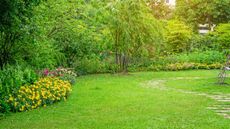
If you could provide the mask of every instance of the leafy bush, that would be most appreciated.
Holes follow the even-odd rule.
[[[6,113],[4,112],[9,112],[10,111],[10,107],[6,101],[4,101],[6,100],[1,98],[0,103],[0,120],[1,118],[1,114]]]
[[[221,24],[216,27],[214,32],[211,32],[206,35],[201,35],[203,36],[198,35],[194,36],[192,40],[192,49],[197,50],[202,50],[200,51],[207,50],[211,50],[225,52],[229,52],[230,42],[230,24],[228,23],[224,24]]]
[[[24,111],[34,109],[43,106],[49,105],[62,100],[66,100],[66,99],[71,91],[71,85],[68,81],[64,81],[54,77],[47,77],[41,79],[37,82],[32,85],[29,85],[21,86],[19,90],[13,94],[10,94],[8,98],[7,97],[7,102],[10,106],[11,111]]]
[[[217,38],[213,37],[211,34],[201,35],[196,34],[198,35],[193,35],[192,39],[191,40],[191,48],[190,48],[192,52],[197,51],[208,51],[212,50],[214,51],[218,51],[218,49],[214,44],[214,43],[216,39]]]
[[[129,70],[132,71],[141,71],[146,70],[150,71],[169,70],[178,70],[197,69],[217,69],[221,68],[222,64],[225,62],[226,58],[225,54],[223,52],[215,51],[206,51],[200,52],[202,51],[199,51],[191,53],[187,54],[186,53],[182,54],[178,54],[169,56],[162,56],[155,58],[146,60],[144,59],[139,59],[139,63],[138,61],[135,61],[135,63],[131,65]]]
[[[223,52],[215,51],[196,51],[198,52],[194,52],[187,54],[188,53],[172,55],[168,56],[159,57],[155,59],[153,59],[152,63],[155,65],[164,65],[178,63],[190,62],[195,63],[211,64],[216,63],[221,63],[225,62],[226,58],[225,54]]]
[[[111,54],[105,53],[101,54],[100,55],[100,56],[95,55],[90,58],[86,58],[81,60],[76,61],[74,65],[75,72],[76,70],[79,75],[91,74],[96,73],[116,73],[118,70],[118,66],[115,62],[115,56],[110,53]]]
[[[223,52],[215,51],[204,51],[202,52],[195,52],[187,54],[182,54],[173,56],[173,57],[176,61],[177,62],[181,62],[179,63],[186,62],[203,63],[208,64],[219,63],[223,63],[225,61],[225,57],[226,58],[224,53]]]
[[[230,45],[230,23],[225,23],[227,24],[221,24],[218,26],[217,27],[214,32],[209,35],[213,36],[216,39],[213,44],[215,47],[221,51],[229,51]]]
[[[220,69],[222,66],[222,64],[218,63],[213,64],[209,64],[193,63],[176,63],[174,64],[170,64],[165,67],[165,70],[175,71],[182,70],[199,69]]]
[[[33,70],[29,68],[24,68],[20,66],[7,66],[2,70],[0,72],[0,108],[0,112],[6,112],[9,110],[9,106],[8,105],[5,101],[5,98],[9,96],[9,94],[13,94],[17,92],[17,91],[20,87],[21,86],[27,84],[31,84],[36,81],[37,81],[38,77],[34,70]]]
[[[23,57],[23,60],[17,61],[20,62],[24,62],[29,65],[36,69],[51,68],[55,68],[60,62],[64,57],[63,57],[64,55],[55,47],[53,42],[49,39],[48,38],[41,41],[36,41],[35,43],[26,45],[27,46],[23,48],[22,52],[18,56]],[[17,58],[21,59],[19,57]]]
[[[151,65],[147,67],[142,67],[131,69],[133,71],[160,71],[164,70],[162,71],[175,71],[184,70],[201,69],[220,69],[223,65],[219,63],[208,64],[196,63],[189,62],[189,63],[187,62],[183,62],[185,63],[175,63],[164,65],[166,66],[160,65]]]
[[[2,70],[0,72],[0,98],[4,97],[2,96],[7,96],[7,95],[12,93],[19,89],[21,85],[30,84],[34,82],[38,79],[38,77],[34,70],[33,70],[29,68],[23,68],[20,66],[7,66]]]
[[[100,67],[100,63],[99,59],[95,58],[96,59],[83,59],[79,61],[75,62],[75,69],[78,73],[82,75],[84,74],[93,73],[97,73]]]

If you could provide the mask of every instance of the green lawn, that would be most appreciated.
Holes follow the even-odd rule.
[[[182,71],[180,72],[148,72],[132,73],[129,75],[112,75],[108,74],[83,76],[78,78],[78,83],[73,88],[73,92],[66,102],[62,102],[48,107],[21,113],[14,113],[7,115],[4,119],[0,120],[0,128],[5,129],[87,129],[230,129],[230,119],[226,119],[222,116],[216,114],[214,111],[207,109],[209,106],[217,103],[215,100],[202,96],[180,92],[177,89],[185,91],[190,91],[211,94],[217,93],[230,94],[230,87],[226,86],[222,87],[215,84],[218,71]],[[159,84],[159,87],[165,87],[166,90],[149,86],[144,86],[151,80],[165,80],[165,84]],[[199,79],[190,79],[186,78],[178,79],[173,79],[177,77],[195,77]]]

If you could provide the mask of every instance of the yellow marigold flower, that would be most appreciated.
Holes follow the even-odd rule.
[[[39,101],[40,97],[39,93],[36,97],[37,101],[38,99]]]
[[[13,101],[15,99],[10,95],[9,101]]]
[[[14,107],[17,107],[18,103],[19,102],[14,102]]]
[[[58,101],[62,99],[66,100],[66,97],[69,92],[72,91],[71,86],[71,84],[67,81],[60,80],[59,78],[55,78],[47,77],[41,79],[32,85],[30,86],[23,86],[19,89],[17,97],[15,99],[11,94],[7,101],[13,105],[14,107],[14,108],[18,109],[19,102],[20,103],[25,103],[25,105],[21,106],[19,109],[19,111],[23,111],[27,109],[33,109],[38,107],[41,106],[43,101]],[[46,104],[42,106],[46,107]]]

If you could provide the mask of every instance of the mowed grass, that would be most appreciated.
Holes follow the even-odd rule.
[[[177,77],[201,77],[201,79],[191,80],[168,80],[165,86],[177,89],[189,90],[199,92],[212,93],[216,92],[225,93],[230,93],[230,87],[226,86],[222,87],[215,84],[218,71],[183,71],[179,72],[149,72],[131,73],[128,75],[115,75],[107,74],[83,76],[78,78],[78,83],[73,87],[73,91],[67,101],[58,103],[48,107],[20,113],[12,113],[6,116],[4,119],[0,120],[0,128],[5,129],[230,129],[230,119],[225,119],[214,112],[205,108],[216,103],[215,101],[205,97],[192,94],[181,93],[174,90],[162,90],[155,88],[148,88],[143,85],[149,80],[155,80]]]

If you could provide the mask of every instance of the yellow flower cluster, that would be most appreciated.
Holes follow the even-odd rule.
[[[24,86],[20,87],[19,91],[15,94],[17,95],[10,95],[7,101],[10,104],[13,111],[22,111],[34,109],[42,106],[46,107],[46,105],[49,105],[54,103],[58,101],[65,100],[71,91],[71,84],[67,81],[60,80],[59,78],[50,77],[46,77],[41,79],[37,82],[32,85]]]

